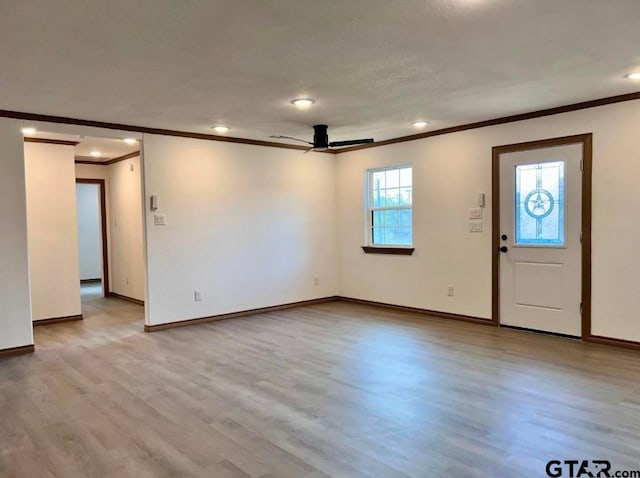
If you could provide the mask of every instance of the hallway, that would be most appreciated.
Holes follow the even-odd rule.
[[[103,298],[102,293],[102,287],[100,283],[88,283],[81,286],[82,309],[84,320],[34,327],[34,338],[38,352],[65,347],[91,348],[105,344],[118,343],[129,337],[143,333],[144,315],[144,307],[116,298]]]

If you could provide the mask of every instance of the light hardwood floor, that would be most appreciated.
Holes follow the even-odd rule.
[[[84,301],[85,321],[36,328],[36,354],[0,360],[0,477],[297,477],[545,477],[544,466],[551,459],[609,459],[616,468],[640,468],[640,355],[636,352],[524,332],[423,317],[354,304],[335,302],[153,333],[142,333],[142,307],[119,300],[90,297]]]

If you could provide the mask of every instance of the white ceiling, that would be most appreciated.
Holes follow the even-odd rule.
[[[428,119],[434,129],[640,90],[640,83],[622,78],[627,72],[640,69],[640,0],[180,0],[43,0],[36,2],[0,1],[0,109],[207,133],[212,124],[225,123],[233,129],[228,135],[264,140],[274,133],[311,139],[313,123],[329,123],[331,140],[373,136],[377,140],[417,133],[409,123],[417,119]],[[310,110],[298,111],[288,103],[292,98],[309,95],[318,101]]]
[[[81,136],[72,134],[54,133],[38,131],[35,133],[26,134],[25,137],[55,140],[73,141],[78,143],[74,148],[74,154],[77,159],[84,159],[95,162],[104,162],[140,150],[140,144],[129,145],[121,139],[99,137]],[[101,153],[100,157],[93,157],[90,155],[91,151],[98,151]]]

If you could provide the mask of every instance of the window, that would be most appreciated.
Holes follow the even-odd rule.
[[[516,245],[530,245],[563,246],[565,242],[564,171],[564,161],[520,165],[516,166],[515,213]]]
[[[368,242],[370,246],[382,246],[403,247],[412,245],[412,169],[410,165],[368,170],[367,174],[368,184],[368,222],[367,226],[368,232]]]

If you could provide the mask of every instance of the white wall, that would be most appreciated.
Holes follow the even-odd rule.
[[[102,244],[100,219],[101,217],[99,192],[101,187],[97,184],[89,184],[77,183],[76,188],[77,214],[78,224],[79,260],[80,268],[80,280],[99,279],[102,277]]]
[[[74,146],[35,143],[24,143],[27,202],[27,214],[32,302],[32,316],[34,320],[69,316],[81,314],[76,199],[74,156]]]
[[[153,213],[146,212],[148,281],[147,308],[147,324],[157,324],[336,295],[335,190],[335,163],[332,155],[236,144],[150,135],[144,135],[146,195],[159,195],[159,213],[166,214],[167,226],[153,226]],[[193,301],[196,288],[202,292],[202,302]],[[316,275],[320,285],[312,285]]]
[[[79,164],[75,164],[75,172],[76,178],[83,179],[102,179],[108,182],[108,167],[101,165]],[[108,187],[107,189],[107,196],[108,194]]]
[[[484,318],[491,317],[491,150],[492,146],[584,133],[593,133],[593,173],[592,334],[640,342],[640,281],[637,276],[640,269],[640,226],[634,220],[640,207],[637,181],[640,175],[640,100],[563,114],[346,153],[337,156],[337,194],[340,295]],[[414,169],[414,232],[415,252],[413,256],[365,255],[360,248],[364,243],[364,175],[367,168],[411,162]],[[483,233],[467,233],[467,209],[475,207],[478,192],[485,192],[487,199]],[[447,284],[455,285],[455,297],[447,297]]]
[[[7,119],[0,119],[0,327],[0,350],[33,344],[31,316],[27,232],[25,180],[23,145],[23,139],[21,131],[21,122]]]
[[[132,298],[140,300],[145,300],[145,276],[141,179],[140,156],[126,160],[118,162],[106,167],[108,174],[109,203],[110,217],[109,222],[111,232],[110,236],[111,264],[111,291]]]

